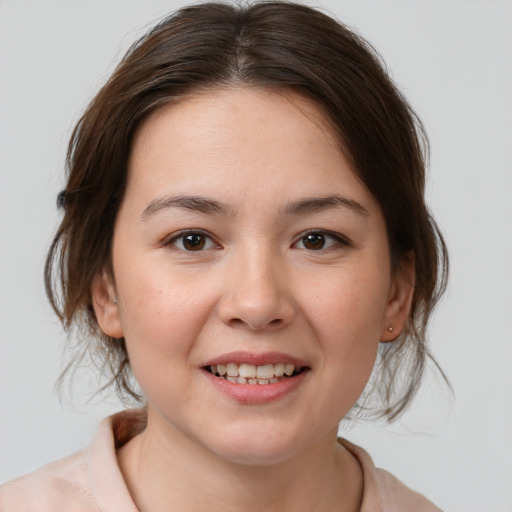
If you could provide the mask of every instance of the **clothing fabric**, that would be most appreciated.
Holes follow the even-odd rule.
[[[47,465],[31,474],[19,478],[0,486],[0,512],[138,512],[125,484],[117,460],[116,451],[130,439],[142,431],[147,423],[144,410],[129,410],[111,416],[102,421],[90,446],[70,456]],[[384,470],[376,468],[370,456],[362,449],[341,438],[339,442],[356,457],[362,468],[364,484],[363,502],[360,512],[441,512],[438,508],[424,497],[408,488],[390,473]]]

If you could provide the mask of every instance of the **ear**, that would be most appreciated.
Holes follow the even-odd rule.
[[[406,324],[411,307],[414,290],[415,276],[415,266],[414,255],[412,251],[404,256],[398,268],[392,276],[380,338],[382,342],[389,342],[393,341],[400,335]]]
[[[120,338],[124,336],[123,331],[118,303],[116,297],[116,292],[112,277],[108,275],[104,270],[101,274],[97,274],[93,280],[91,287],[91,292],[92,302],[98,324],[103,332],[107,335],[114,338]]]

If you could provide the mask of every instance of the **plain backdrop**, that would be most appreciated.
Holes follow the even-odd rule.
[[[366,36],[384,56],[393,76],[424,121],[431,137],[432,157],[427,196],[448,242],[452,266],[449,290],[434,318],[430,332],[433,350],[450,379],[456,393],[453,398],[432,371],[414,406],[398,423],[390,426],[362,424],[341,427],[344,435],[369,450],[378,466],[387,468],[412,487],[420,490],[448,512],[511,512],[512,501],[512,201],[512,1],[498,0],[324,0],[321,5]],[[114,398],[85,402],[94,380],[83,373],[75,388],[75,408],[61,403],[53,387],[62,367],[60,356],[65,337],[45,298],[42,282],[44,256],[59,218],[54,201],[63,183],[63,164],[67,141],[75,121],[131,42],[160,17],[185,3],[181,1],[143,0],[0,0],[0,482],[6,481],[87,445],[100,419],[121,407]]]

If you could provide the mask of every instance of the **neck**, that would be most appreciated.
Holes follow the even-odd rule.
[[[226,460],[173,429],[169,430],[159,428],[158,421],[152,421],[149,416],[147,428],[123,447],[118,454],[120,467],[132,497],[141,512],[151,512],[168,509],[171,502],[175,510],[201,511],[215,508],[227,512],[243,510],[272,512],[334,510],[355,512],[359,510],[362,498],[362,474],[359,464],[350,453],[336,442],[336,431],[329,432],[326,436],[303,451],[284,461],[263,465],[240,464]]]

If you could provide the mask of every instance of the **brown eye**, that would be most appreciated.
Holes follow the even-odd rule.
[[[293,244],[295,248],[311,251],[320,251],[336,247],[334,246],[345,247],[351,245],[347,238],[340,234],[332,233],[319,230],[320,231],[311,231],[304,234]]]
[[[187,250],[191,251],[195,251],[202,250],[206,243],[204,235],[200,234],[191,234],[183,237],[183,247]]]
[[[302,238],[302,242],[305,249],[312,250],[319,250],[324,248],[325,242],[325,235],[322,233],[310,233]]]
[[[217,246],[211,237],[201,232],[191,231],[187,232],[182,232],[165,244],[168,245],[173,246],[183,251],[190,252],[197,252],[214,248]]]

